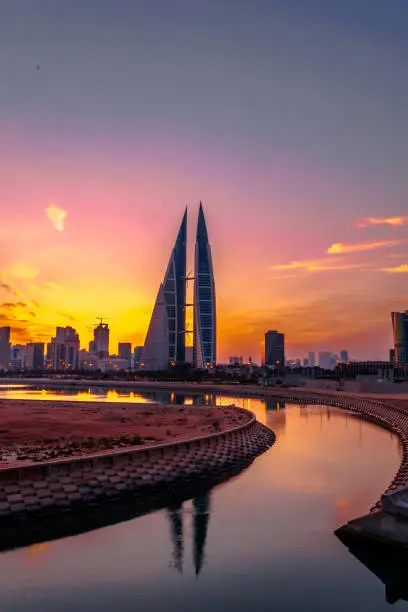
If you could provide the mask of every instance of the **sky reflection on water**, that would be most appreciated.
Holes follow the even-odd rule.
[[[240,612],[248,609],[290,611],[306,610],[339,612],[360,607],[374,612],[387,609],[383,585],[333,536],[333,530],[347,520],[365,512],[377,500],[396,472],[400,459],[400,447],[397,439],[387,432],[336,409],[287,405],[241,398],[235,402],[253,410],[261,420],[277,432],[277,443],[239,476],[177,508],[168,509],[84,534],[0,554],[0,583],[3,610],[7,612],[36,612],[48,610],[85,612],[94,608],[101,612],[113,610],[130,611],[139,608],[154,612],[187,610]],[[216,403],[231,403],[231,398],[222,397]]]

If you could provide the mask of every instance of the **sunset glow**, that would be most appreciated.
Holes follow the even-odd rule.
[[[370,217],[359,220],[356,222],[356,226],[360,228],[366,228],[371,226],[380,225],[399,226],[403,226],[408,220],[408,215],[403,216],[384,218],[378,218]]]
[[[408,264],[401,264],[401,265],[394,267],[381,268],[383,269],[381,270],[387,272],[392,273],[408,273]]]
[[[363,252],[376,250],[378,249],[387,248],[401,244],[401,241],[397,240],[390,240],[388,241],[375,242],[369,243],[353,244],[349,244],[337,243],[330,246],[327,252],[329,254],[343,254]]]

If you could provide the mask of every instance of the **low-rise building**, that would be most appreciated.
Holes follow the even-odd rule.
[[[85,350],[80,350],[78,353],[78,369],[86,371],[97,371],[99,368],[98,358],[97,358],[96,354],[90,352]]]
[[[120,357],[112,356],[111,357],[103,358],[98,360],[98,366],[101,372],[127,371],[129,367],[128,364],[128,360],[119,358]]]

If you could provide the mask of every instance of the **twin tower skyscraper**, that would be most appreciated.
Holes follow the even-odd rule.
[[[186,208],[168,264],[164,280],[160,285],[146,337],[143,353],[144,369],[149,370],[164,370],[174,365],[186,363],[186,348],[185,344],[186,334],[186,284],[188,279],[186,274],[187,246],[187,208]],[[196,236],[195,255],[194,283],[193,302],[193,367],[200,369],[214,368],[216,361],[216,312],[215,287],[211,251],[202,203],[200,201]]]

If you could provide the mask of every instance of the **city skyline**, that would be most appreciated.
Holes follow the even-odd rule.
[[[407,8],[400,3],[394,12],[375,0],[369,11],[349,1],[340,7],[316,0],[305,10],[304,2],[261,2],[256,7],[244,2],[201,3],[192,11],[180,0],[172,11],[164,1],[149,7],[125,0],[118,12],[106,1],[66,6],[63,16],[40,0],[34,6],[4,1],[0,26],[0,65],[7,88],[3,93],[0,114],[1,148],[0,325],[13,327],[13,342],[47,341],[56,326],[74,325],[84,342],[92,338],[88,326],[100,312],[111,321],[113,345],[123,340],[142,345],[176,226],[180,202],[204,200],[208,217],[215,220],[211,234],[212,253],[217,273],[217,331],[220,362],[232,354],[259,356],[259,340],[268,328],[285,331],[288,357],[346,346],[357,359],[385,359],[393,343],[388,314],[407,310],[404,280],[408,271],[407,229],[408,217],[406,164],[408,151],[404,130],[408,91],[405,74]],[[193,257],[189,257],[187,271],[193,270]],[[192,312],[187,322],[192,329]]]
[[[116,353],[109,350],[110,327],[100,316],[94,327],[94,339],[89,342],[89,347],[85,349],[75,329],[70,326],[56,328],[54,336],[47,342],[20,344],[11,342],[11,328],[0,326],[0,369],[33,369],[32,364],[33,359],[25,357],[27,352],[37,346],[42,351],[42,359],[36,358],[36,369],[74,369],[97,370],[101,364],[105,371],[120,369],[138,369],[152,370],[159,369],[155,359],[144,359],[145,347],[127,342],[118,342]],[[366,363],[349,356],[348,350],[309,352],[307,357],[285,357],[285,335],[276,331],[267,331],[261,341],[261,352],[259,364],[249,355],[247,360],[242,356],[231,356],[224,362],[213,360],[207,361],[204,368],[194,359],[194,346],[185,345],[185,362],[195,369],[204,369],[215,366],[226,367],[268,366],[276,369],[277,365],[285,364],[286,368],[291,369],[295,367],[332,369],[339,364],[358,363],[362,364]],[[178,363],[164,359],[161,365],[163,370]],[[394,363],[393,355],[397,354],[394,347],[389,350],[390,362]],[[154,308],[152,315],[152,320],[156,319]],[[380,360],[367,363],[385,363]],[[159,297],[163,295],[159,288]],[[154,355],[155,342],[152,347]],[[163,355],[159,352],[159,360]]]
[[[159,293],[156,297],[156,300],[150,320],[150,324],[151,324],[156,307],[161,304],[160,293],[160,288],[163,289],[174,257],[175,251],[181,247],[183,252],[182,262],[182,272],[187,275],[187,253],[186,249],[187,239],[187,212],[188,208],[187,206],[178,232],[176,241],[168,264],[164,281],[160,284]],[[198,267],[199,263],[197,259],[197,254],[199,251],[200,242],[205,242],[205,248],[210,250],[206,225],[201,200],[199,206],[196,237],[195,267],[195,271]],[[182,326],[185,330],[186,342],[185,347],[193,350],[194,346],[194,337],[193,330],[189,326],[191,320],[194,326],[194,313],[193,316],[187,314],[189,310],[188,308],[184,308],[179,305],[178,309],[183,319]],[[27,341],[18,339],[16,341],[16,336],[19,338],[19,332],[24,330],[13,328],[13,320],[7,321],[5,317],[2,318],[0,313],[0,321],[11,327],[11,342],[13,345],[26,344],[34,342],[42,342],[47,343],[52,338],[48,336],[40,336],[36,339],[31,338]],[[318,352],[329,352],[335,355],[335,350],[329,342],[325,342],[321,345],[312,342],[309,344],[302,345],[302,350],[307,351],[311,349]],[[132,340],[132,334],[124,332],[123,335],[117,335],[114,330],[113,338],[118,344],[131,340],[131,344],[135,346],[139,346],[135,340]],[[255,355],[255,361],[262,362],[262,340],[261,342],[261,347],[258,351],[254,349],[251,353],[247,349],[247,354],[251,356]],[[386,354],[388,357],[390,349],[393,349],[394,345],[393,329],[392,328],[389,334],[391,337],[390,347],[383,351],[383,358],[386,359]],[[299,359],[300,352],[296,353],[293,349],[293,344],[291,349],[289,343],[289,349],[287,352],[288,359]],[[188,289],[183,288],[180,304],[185,302],[188,307],[189,296],[188,298]],[[234,345],[230,351],[222,351],[223,358],[218,361],[220,362],[228,362],[227,353],[237,352]],[[92,337],[89,341],[89,322],[88,320],[86,325],[87,335],[87,342],[90,347],[93,343]],[[12,287],[4,283],[0,283],[0,287],[6,291],[12,292]],[[74,317],[70,316],[69,313],[63,313],[64,320],[75,321]],[[175,334],[179,339],[179,345],[175,353],[180,352],[180,347],[183,342],[181,342],[181,334]],[[358,348],[353,350],[353,360],[355,360],[359,353]],[[100,321],[100,327],[108,327],[106,323],[102,324],[103,317],[97,317]],[[211,277],[212,275],[211,249],[209,252],[209,259],[211,271]],[[383,359],[379,358],[374,357],[367,359],[373,361]],[[145,337],[145,342],[149,332],[149,327],[148,325]],[[195,300],[194,291],[190,292],[192,299]],[[81,320],[77,321],[79,329],[81,329]],[[5,305],[8,307],[13,304],[1,304],[0,307]],[[14,293],[18,296],[20,291],[16,290]],[[82,341],[85,349],[85,343],[83,339]],[[342,342],[342,338],[336,342]],[[191,280],[195,280],[193,276]],[[214,286],[214,282],[212,279],[212,283]],[[212,303],[216,303],[214,299]],[[323,345],[323,349],[319,348]],[[267,332],[265,329],[263,333]],[[297,267],[295,264],[293,267]],[[191,338],[193,335],[193,341]],[[156,369],[154,366],[152,369]]]

